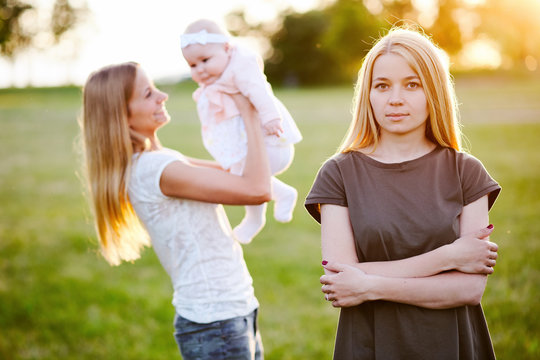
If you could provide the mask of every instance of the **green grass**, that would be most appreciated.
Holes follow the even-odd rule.
[[[93,228],[77,175],[79,165],[75,144],[78,128],[76,118],[80,110],[80,90],[73,88],[0,90],[0,359],[166,359],[179,358],[172,334],[173,312],[169,280],[151,249],[147,249],[140,260],[112,268],[98,255]],[[535,316],[540,312],[540,190],[540,82],[536,79],[500,77],[460,78],[457,82],[465,133],[470,143],[470,150],[502,185],[503,191],[490,216],[497,229],[492,237],[500,246],[500,255],[495,274],[491,276],[483,300],[483,305],[499,359],[536,359],[540,357],[540,325]],[[244,251],[261,305],[260,322],[267,359],[327,359],[331,357],[338,312],[322,300],[318,279],[321,274],[319,226],[306,214],[300,200],[292,223],[278,224],[269,215],[266,228]],[[281,89],[276,92],[293,114],[304,136],[304,141],[297,145],[295,163],[280,178],[298,188],[301,200],[306,196],[319,165],[334,152],[348,126],[352,88],[320,88],[316,89]],[[166,86],[170,96],[168,107],[174,121],[159,133],[164,145],[179,149],[189,155],[208,157],[200,142],[199,125],[190,95],[192,85]],[[231,223],[239,222],[242,207],[228,207]]]

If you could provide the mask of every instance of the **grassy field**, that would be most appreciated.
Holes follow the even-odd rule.
[[[97,245],[78,177],[77,132],[76,118],[80,110],[80,90],[73,88],[0,90],[0,359],[171,359],[179,357],[172,335],[171,285],[151,249],[147,249],[140,260],[113,268],[97,255]],[[462,104],[462,118],[470,152],[481,159],[490,172],[502,185],[503,191],[491,213],[491,220],[495,225],[494,239],[500,246],[500,256],[495,274],[490,277],[483,304],[499,359],[540,359],[540,324],[537,319],[540,307],[540,142],[540,79],[470,76],[457,78],[458,95]],[[278,224],[269,216],[266,228],[244,251],[261,305],[260,320],[267,360],[330,359],[338,312],[323,301],[318,280],[322,272],[320,267],[319,226],[306,214],[300,200],[292,223]],[[325,88],[321,89],[278,90],[277,94],[289,108],[304,135],[304,141],[297,145],[295,163],[281,178],[298,188],[301,200],[306,196],[319,165],[334,152],[348,125],[352,88]],[[159,133],[164,145],[179,149],[188,155],[209,157],[201,145],[198,122],[190,96],[191,86],[178,85],[164,88],[170,95],[168,107],[174,121]],[[240,207],[227,207],[231,222],[236,225],[242,213]]]

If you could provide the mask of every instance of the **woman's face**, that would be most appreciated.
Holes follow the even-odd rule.
[[[184,56],[191,69],[192,80],[200,84],[209,85],[215,82],[222,74],[228,64],[230,55],[230,46],[226,43],[210,43],[205,45],[199,44],[193,44],[186,47],[182,50]]]
[[[129,111],[128,122],[130,128],[147,137],[152,137],[157,129],[170,121],[170,117],[165,107],[165,102],[168,98],[167,94],[158,90],[147,76],[145,72],[139,67],[137,70],[133,92],[128,104]]]
[[[426,121],[429,115],[426,96],[418,74],[411,68],[402,56],[390,53],[379,56],[374,63],[370,93],[370,102],[376,120],[380,127],[382,138],[386,134],[404,135],[414,133],[425,136]]]

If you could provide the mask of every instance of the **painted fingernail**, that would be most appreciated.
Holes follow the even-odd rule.
[[[322,265],[327,265],[328,262],[325,260],[323,260],[322,263]]]
[[[487,226],[488,229],[492,229],[494,226],[495,225],[491,224]]]

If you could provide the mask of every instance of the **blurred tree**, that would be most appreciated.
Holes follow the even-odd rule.
[[[536,70],[540,69],[540,1],[536,0],[486,0],[485,3],[478,7],[478,13],[481,19],[481,24],[476,28],[476,33],[492,40],[499,45],[499,50],[503,56],[503,66],[510,67],[514,65],[525,66],[530,70]]]
[[[455,55],[462,49],[463,45],[459,20],[459,11],[463,6],[463,1],[457,0],[438,0],[438,10],[437,15],[433,22],[433,25],[427,27],[427,32],[430,33],[434,41],[448,53],[451,55]]]
[[[276,25],[263,24],[251,25],[247,23],[242,11],[231,14],[228,19],[235,35],[264,37],[269,40],[272,49],[266,59],[266,74],[271,82],[277,84],[296,84],[305,85],[354,81],[355,75],[365,54],[375,39],[393,25],[407,24],[418,25],[456,62],[465,44],[480,39],[491,39],[497,44],[507,63],[518,62],[527,66],[529,70],[540,68],[540,0],[433,0],[429,1],[411,0],[321,0],[321,8],[304,13],[296,13],[289,9],[281,13]]]
[[[416,24],[422,27],[426,33],[430,35],[437,44],[450,54],[457,54],[463,47],[458,13],[465,5],[465,0],[431,0],[431,2],[422,1],[400,0],[372,0],[378,2],[379,6],[382,10],[380,15],[384,18],[384,21],[393,25],[403,23]],[[433,13],[426,14],[427,10],[434,10]]]
[[[307,85],[337,83],[345,81],[354,82],[361,60],[371,46],[373,41],[386,26],[374,15],[368,11],[361,0],[335,0],[322,9],[312,10],[302,14],[287,10],[281,13],[278,27],[266,26],[262,24],[250,25],[245,21],[245,17],[242,11],[230,14],[227,20],[229,31],[235,35],[249,36],[258,35],[268,38],[272,48],[265,62],[265,72],[270,82],[279,85]]]
[[[409,19],[416,18],[417,14],[416,8],[412,4],[411,0],[377,0],[380,4],[380,5],[383,10],[382,14],[387,22],[393,23],[400,20],[405,19]]]
[[[15,0],[0,0],[0,54],[8,56],[12,56],[16,49],[17,48],[27,46],[30,42],[31,36],[24,31],[19,21],[22,14],[27,10],[32,8],[32,6],[28,4]]]
[[[29,15],[36,10],[30,1],[12,0],[0,0],[0,55],[12,58],[19,51],[33,45],[32,41],[38,33],[49,32],[53,37],[55,42],[59,41],[64,33],[71,29],[87,12],[86,4],[84,2],[76,8],[72,6],[68,0],[55,0],[54,6],[51,13],[50,22],[46,25],[41,26],[33,19]],[[24,16],[29,16],[26,20]]]
[[[467,42],[482,39],[487,39],[494,42],[503,58],[503,66],[510,67],[516,64],[526,66],[529,70],[540,69],[540,23],[537,19],[540,15],[540,0],[437,0],[425,1],[403,0],[368,0],[376,3],[381,10],[380,15],[388,22],[393,24],[407,19],[417,23],[424,27],[426,33],[430,34],[436,43],[440,46],[451,56],[458,55]],[[429,15],[427,23],[422,19],[422,7],[434,6],[434,13]]]
[[[306,85],[328,83],[340,76],[337,61],[321,45],[321,41],[330,24],[330,19],[321,11],[316,10],[301,14],[294,14],[286,15],[283,21],[282,28],[270,37],[273,50],[271,57],[267,59],[265,66],[267,75],[270,81],[274,83],[289,85],[301,84]]]
[[[342,79],[354,82],[362,60],[372,46],[374,42],[389,25],[368,11],[361,1],[355,0],[337,0],[333,5],[324,10],[325,15],[329,18],[331,22],[322,38],[322,46],[335,60],[340,70]]]

